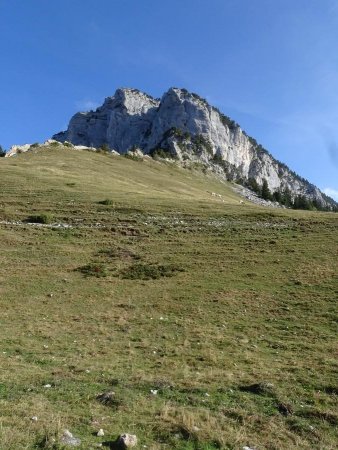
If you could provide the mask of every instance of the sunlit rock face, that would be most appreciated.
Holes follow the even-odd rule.
[[[95,111],[85,112],[80,112],[74,115],[70,121],[67,131],[59,133],[53,138],[62,142],[68,141],[76,145],[83,145],[95,147],[106,145],[122,153],[126,152],[134,145],[140,147],[145,134],[153,122],[154,116],[159,105],[159,101],[153,99],[145,94],[133,89],[118,89],[113,97],[106,98],[102,106]]]
[[[215,162],[226,168],[224,175],[230,178],[255,179],[260,186],[265,179],[271,192],[289,189],[292,196],[302,195],[326,205],[327,200],[317,188],[295,174],[284,165],[277,161],[252,138],[247,135],[238,125],[196,94],[190,93],[186,89],[170,88],[159,100],[137,90],[123,88],[116,91],[114,96],[106,98],[102,106],[93,111],[76,113],[71,119],[67,130],[54,135],[53,139],[62,142],[68,141],[75,145],[94,147],[106,146],[121,153],[125,153],[133,148],[140,148],[145,153],[153,153],[157,148],[170,153],[180,160],[200,161],[215,168]]]

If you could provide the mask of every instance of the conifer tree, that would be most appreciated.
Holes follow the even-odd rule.
[[[261,196],[261,197],[266,200],[272,200],[272,195],[267,183],[266,179],[263,179],[262,189]]]

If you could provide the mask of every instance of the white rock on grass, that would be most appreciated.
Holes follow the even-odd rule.
[[[60,443],[66,446],[70,446],[75,447],[80,445],[81,444],[81,440],[78,438],[74,437],[72,433],[68,430],[66,429],[60,439]]]
[[[105,434],[103,429],[101,429],[97,432],[97,436],[100,437],[104,436],[104,434]]]

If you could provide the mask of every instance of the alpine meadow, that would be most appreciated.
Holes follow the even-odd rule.
[[[265,449],[335,449],[337,440],[337,362],[334,355],[336,349],[337,245],[337,215],[332,212],[306,211],[260,206],[243,199],[233,189],[234,183],[222,180],[194,163],[184,169],[169,159],[120,156],[108,152],[79,150],[55,143],[0,160],[1,182],[0,201],[1,297],[0,448],[4,450],[25,449],[63,449],[75,444],[80,449],[93,449],[99,446],[117,448],[116,439],[122,433],[136,434],[139,448],[197,450],[255,448]],[[63,430],[70,430],[73,441],[65,442]]]

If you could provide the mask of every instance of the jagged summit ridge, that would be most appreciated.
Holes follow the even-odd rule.
[[[164,152],[181,160],[192,160],[211,166],[217,163],[226,178],[232,180],[253,181],[261,187],[265,181],[271,192],[289,192],[292,198],[300,195],[324,206],[329,206],[333,201],[320,192],[316,187],[297,175],[284,165],[276,160],[253,139],[246,134],[237,124],[199,96],[184,89],[170,88],[160,99],[156,99],[136,89],[121,88],[116,90],[114,95],[106,98],[102,106],[93,111],[76,113],[71,119],[67,130],[52,136],[56,140],[62,142],[68,141],[76,145],[83,145],[93,147],[100,147],[104,145],[121,153],[125,153],[135,147],[139,148],[145,153]]]
[[[142,141],[145,133],[152,123],[160,102],[134,89],[118,89],[114,96],[106,98],[102,106],[93,111],[87,112],[80,112],[74,115],[69,124],[67,131],[59,133],[52,138],[61,142],[68,141],[76,145],[84,145],[94,147],[99,147],[105,144],[112,148],[124,154],[132,146],[142,146]]]

